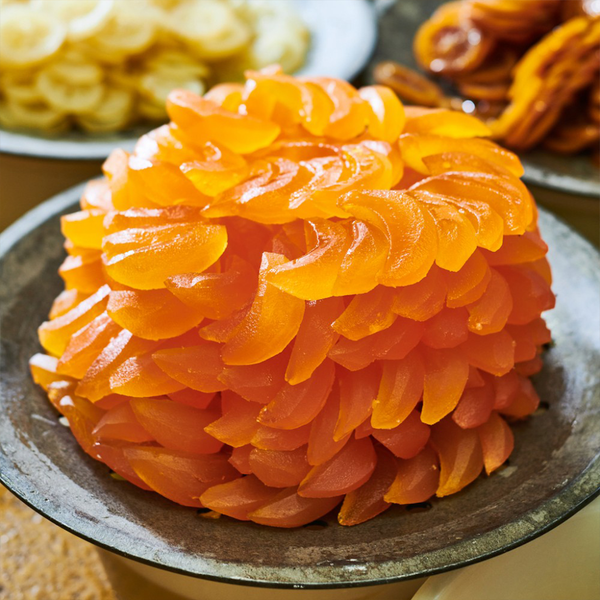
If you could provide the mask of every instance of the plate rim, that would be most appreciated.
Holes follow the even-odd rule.
[[[393,568],[397,561],[392,560],[380,563],[377,568],[378,576],[374,578],[330,581],[324,576],[331,572],[332,566],[315,566],[313,570],[322,574],[317,581],[297,580],[298,581],[252,578],[250,574],[228,576],[212,573],[191,572],[173,565],[166,565],[132,553],[96,539],[83,531],[77,529],[77,523],[83,523],[84,519],[75,515],[70,523],[45,511],[41,497],[33,493],[31,499],[27,492],[11,481],[10,468],[5,471],[2,465],[15,466],[0,446],[0,483],[24,503],[50,521],[80,538],[104,549],[140,563],[191,577],[238,585],[286,589],[333,589],[351,587],[362,587],[387,584],[442,573],[483,561],[518,547],[544,534],[568,519],[600,494],[600,454],[596,455],[584,470],[565,487],[549,498],[545,502],[523,514],[517,519],[470,539],[460,541],[427,553],[431,556],[449,549],[461,556],[460,560],[439,566],[421,569],[418,573],[404,574]],[[86,184],[82,183],[72,187],[54,196],[31,210],[0,234],[0,266],[4,265],[4,259],[19,241],[62,211],[75,204]],[[599,261],[600,252],[571,228],[547,210],[540,208],[540,212],[576,237],[579,243],[592,250]],[[509,543],[502,540],[502,534],[515,525],[524,521],[532,521],[536,523],[534,530],[515,536]],[[483,551],[478,548],[485,548],[485,542],[497,536],[501,539],[492,550]],[[223,561],[215,559],[205,559],[207,564],[223,565]],[[266,567],[273,572],[281,572],[281,567]],[[569,509],[565,511],[560,505],[568,500]],[[466,548],[474,556],[463,558]]]

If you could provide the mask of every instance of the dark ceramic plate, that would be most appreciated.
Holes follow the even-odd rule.
[[[0,372],[0,481],[28,504],[54,522],[89,541],[136,560],[178,572],[223,581],[269,586],[334,587],[383,583],[440,572],[490,557],[519,545],[547,531],[577,511],[596,494],[600,485],[600,326],[600,276],[598,252],[551,215],[541,212],[541,228],[550,246],[558,301],[556,309],[547,316],[556,344],[546,355],[546,366],[535,382],[546,410],[515,427],[516,445],[509,467],[491,477],[483,477],[460,493],[414,511],[397,507],[360,526],[345,529],[330,518],[319,526],[284,531],[223,518],[214,521],[109,476],[108,468],[83,454],[68,429],[59,424],[55,411],[28,376],[28,358],[39,349],[35,332],[62,286],[56,271],[63,255],[58,216],[73,209],[82,187],[67,191],[33,210],[0,236],[2,358]]]
[[[536,149],[520,156],[525,169],[524,179],[529,183],[571,194],[600,198],[600,171],[596,168],[587,154],[567,157]],[[431,16],[434,11],[445,0],[402,0],[394,3],[389,2],[389,7],[379,19],[380,27],[378,45],[370,66],[368,77],[372,81],[372,70],[377,63],[383,60],[392,60],[419,70],[415,60],[412,47],[413,39],[420,25]]]

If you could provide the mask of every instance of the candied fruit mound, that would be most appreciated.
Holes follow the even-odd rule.
[[[393,505],[417,503],[458,492],[485,471],[489,476],[506,461],[514,445],[510,422],[533,414],[540,401],[528,377],[541,368],[541,352],[552,338],[540,314],[554,306],[550,272],[533,199],[519,178],[523,171],[516,156],[481,138],[490,132],[474,118],[420,108],[405,109],[390,89],[375,85],[357,90],[346,82],[323,78],[292,78],[274,68],[248,73],[246,86],[223,86],[201,98],[185,90],[171,93],[167,106],[172,122],[142,137],[132,154],[116,150],[104,164],[105,179],[88,183],[78,212],[62,218],[68,256],[59,272],[66,284],[38,335],[46,354],[36,354],[30,361],[32,376],[68,423],[82,449],[133,484],[185,506],[207,508],[230,517],[276,527],[300,527],[338,508],[338,523],[349,527],[375,517]]]

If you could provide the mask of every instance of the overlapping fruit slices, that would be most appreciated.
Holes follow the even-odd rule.
[[[68,256],[59,272],[67,284],[38,333],[46,353],[31,358],[32,375],[66,419],[83,450],[132,483],[187,506],[208,508],[230,517],[278,527],[295,527],[311,522],[341,505],[337,518],[344,526],[364,522],[395,504],[410,504],[458,492],[485,471],[490,474],[507,460],[514,445],[509,422],[531,415],[540,401],[528,377],[541,369],[541,350],[551,337],[540,314],[554,305],[546,245],[538,234],[535,203],[519,179],[523,169],[515,156],[483,138],[489,131],[477,119],[456,112],[403,107],[389,89],[377,86],[356,89],[344,82],[325,78],[295,79],[274,68],[248,75],[246,84],[219,85],[202,98],[185,91],[172,92],[167,106],[172,122],[142,137],[132,154],[116,150],[105,163],[105,179],[88,183],[79,211],[62,219]]]

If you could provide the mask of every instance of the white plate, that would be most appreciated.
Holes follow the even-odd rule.
[[[326,76],[349,80],[353,79],[367,63],[373,51],[377,37],[377,21],[374,7],[366,0],[294,0],[295,8],[311,32],[311,44],[304,67],[296,74],[310,76]],[[24,156],[71,160],[102,160],[116,147],[132,150],[135,142],[145,129],[141,128],[108,135],[92,135],[74,131],[64,134],[59,138],[37,136],[29,132],[23,133],[0,128],[0,152]]]

